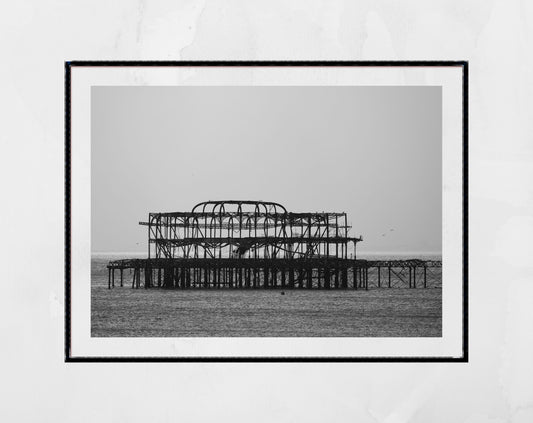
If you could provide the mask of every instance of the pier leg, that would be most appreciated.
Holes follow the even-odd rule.
[[[268,288],[269,274],[269,272],[267,267],[266,266],[263,270],[264,275],[263,284],[263,288]]]
[[[108,289],[111,289],[111,268],[108,268]]]
[[[291,267],[289,270],[289,288],[292,289],[294,288],[294,279],[295,281],[294,274],[294,269]]]
[[[123,268],[121,268],[120,271],[120,286],[123,287]]]
[[[365,270],[365,290],[368,290],[368,267],[366,267]]]
[[[329,289],[331,288],[330,283],[330,269],[328,268],[324,268],[324,287],[325,289]]]
[[[380,266],[377,267],[378,273],[378,288],[381,288],[381,277]]]
[[[417,268],[415,265],[413,268],[413,288],[416,288],[416,272]]]
[[[112,272],[112,285],[113,289],[115,287],[114,280],[115,269],[113,267]]]
[[[389,264],[388,271],[388,288],[391,288],[391,267]]]
[[[151,270],[148,265],[147,267],[146,265],[145,270],[145,283],[144,285],[145,289],[146,289],[150,288],[151,284],[150,276],[151,272]]]
[[[348,287],[348,272],[347,268],[343,268],[342,271],[342,279],[341,284],[342,282],[342,288],[345,289]]]
[[[427,268],[428,267],[424,266],[424,288],[427,288],[427,271],[426,273]]]
[[[176,270],[175,287],[178,288],[178,287],[183,289],[186,287],[185,276],[185,269],[182,267],[174,269]]]
[[[163,287],[168,289],[169,288],[171,287],[171,282],[173,278],[173,275],[170,273],[173,272],[173,268],[169,267],[165,267],[163,270]]]

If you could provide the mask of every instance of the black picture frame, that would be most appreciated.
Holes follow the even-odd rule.
[[[468,324],[469,320],[468,297],[468,133],[468,61],[86,61],[65,61],[65,145],[64,149],[65,161],[65,192],[64,196],[65,218],[64,238],[65,246],[65,318],[64,358],[67,363],[78,362],[435,362],[468,362],[469,358],[468,346],[469,342]],[[462,357],[306,357],[159,357],[72,357],[71,352],[71,116],[71,70],[76,67],[192,67],[190,66],[215,67],[308,67],[312,66],[317,67],[458,67],[462,69],[462,139],[462,180],[463,200],[462,204],[463,246],[462,254],[463,266],[462,270],[463,284]]]

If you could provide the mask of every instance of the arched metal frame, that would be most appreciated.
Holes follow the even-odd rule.
[[[150,213],[148,221],[139,223],[148,226],[148,257],[157,259],[170,258],[198,259],[203,258],[234,259],[303,259],[322,258],[347,259],[349,246],[353,242],[353,252],[361,238],[349,237],[349,228],[346,213],[290,213],[280,203],[257,201],[208,201],[197,204],[190,212]]]

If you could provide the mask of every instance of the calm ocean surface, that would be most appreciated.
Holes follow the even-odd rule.
[[[428,289],[404,289],[386,288],[365,290],[285,290],[285,295],[281,295],[279,290],[193,290],[131,289],[131,276],[127,270],[124,274],[124,287],[107,290],[107,264],[111,260],[128,256],[96,255],[92,257],[91,322],[92,337],[331,337],[440,337],[442,333],[442,291],[439,283]],[[406,258],[397,256],[364,256],[360,258]],[[440,259],[440,256],[417,256],[423,259]]]

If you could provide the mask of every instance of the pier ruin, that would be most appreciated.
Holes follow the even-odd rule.
[[[396,287],[417,288],[440,287],[441,273],[441,262],[414,259],[402,260],[362,260],[357,258],[357,244],[363,240],[361,236],[352,238],[346,213],[327,212],[296,213],[287,211],[281,204],[261,201],[208,201],[197,204],[188,212],[149,213],[148,221],[138,223],[148,228],[148,257],[143,259],[126,259],[110,261],[108,265],[108,288],[115,288],[115,278],[120,286],[124,286],[124,270],[132,273],[131,287],[179,289],[203,288],[364,289],[375,287]]]

